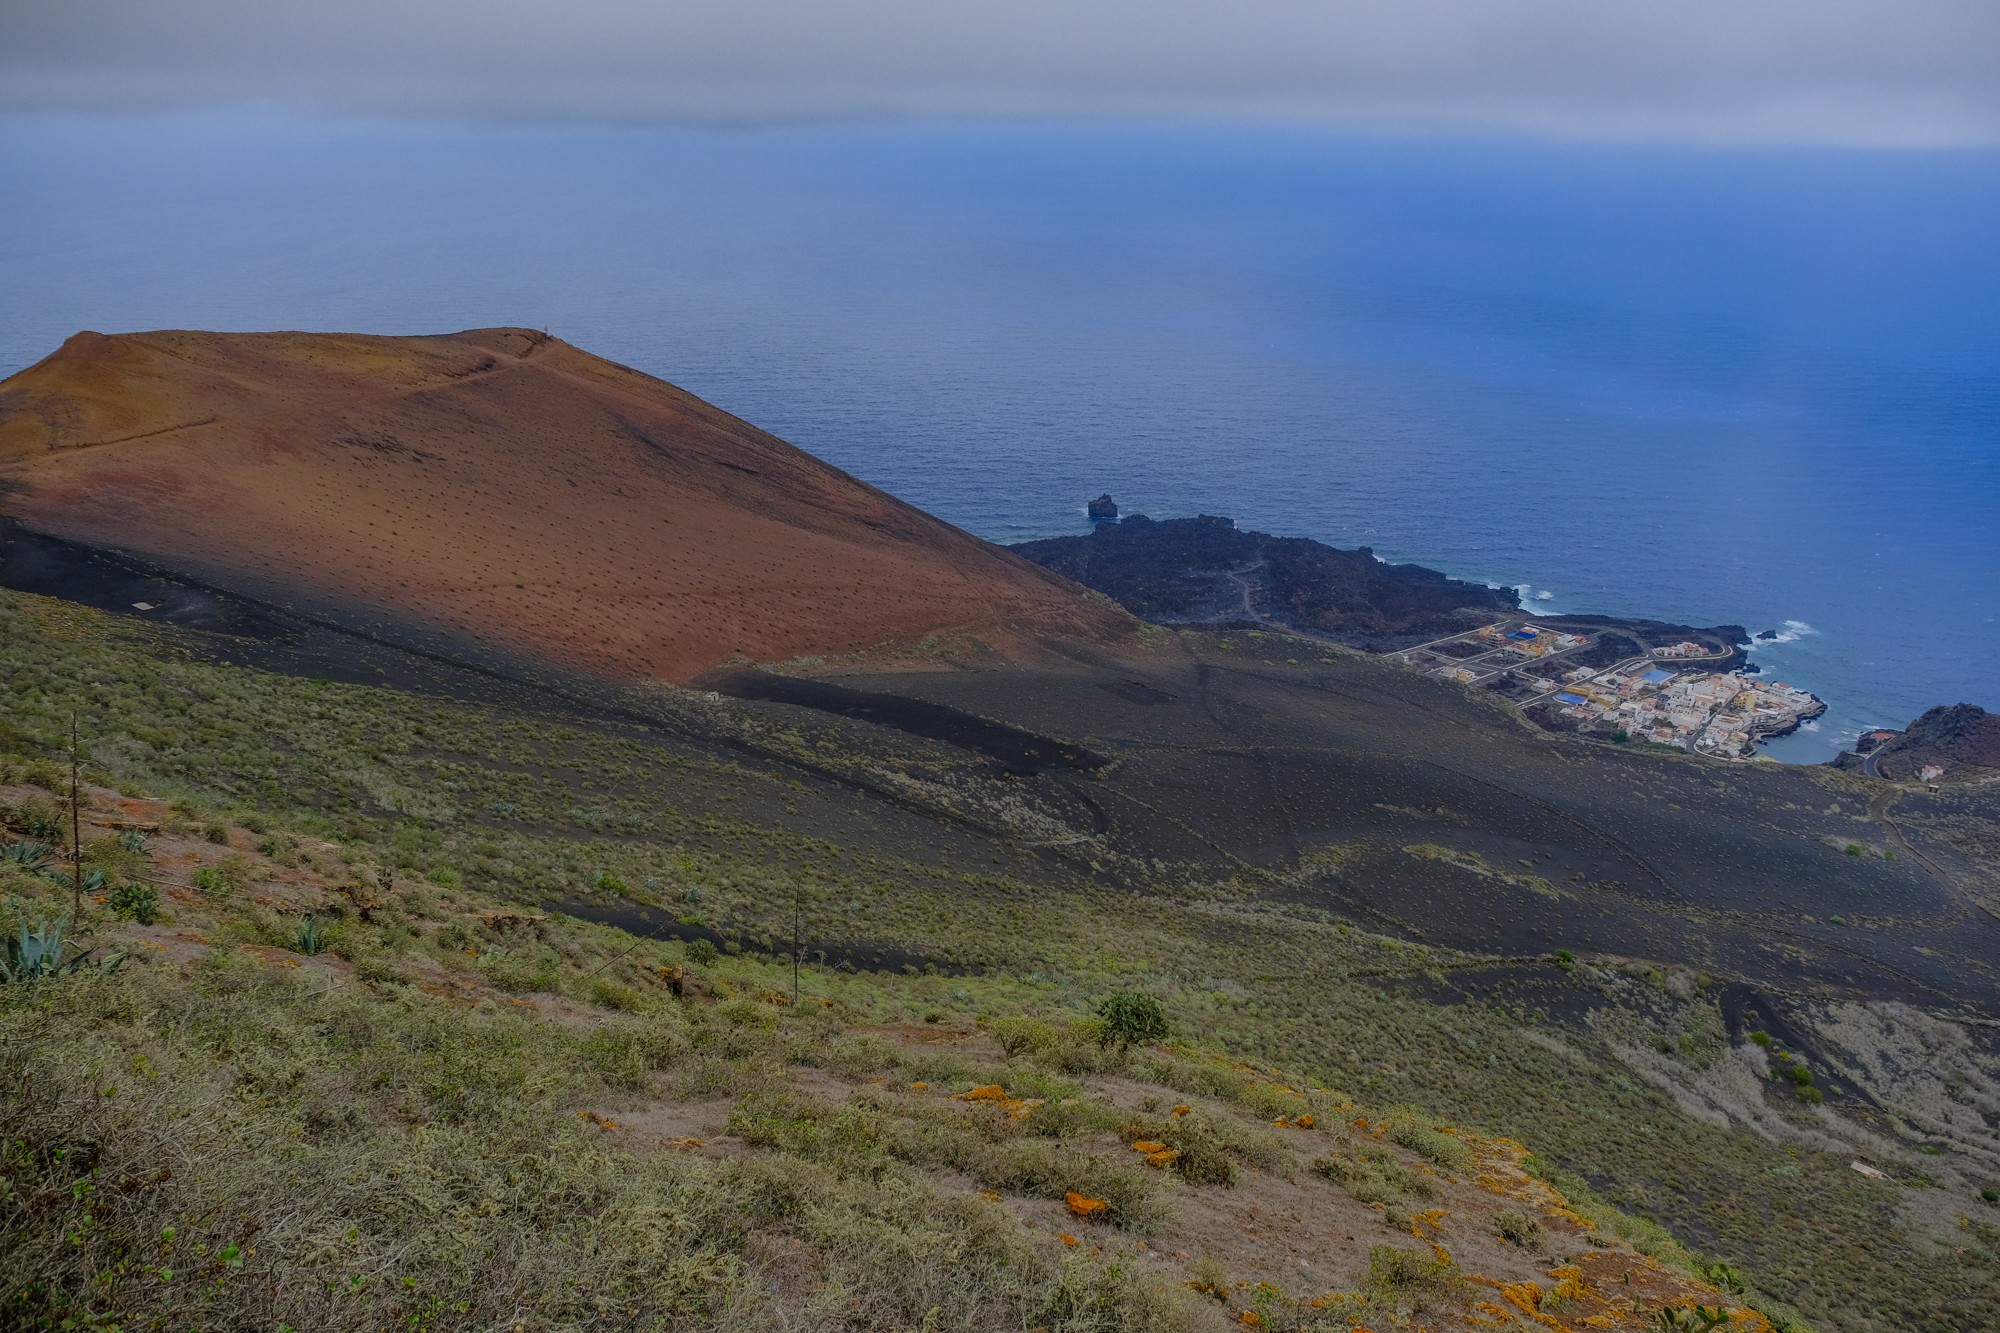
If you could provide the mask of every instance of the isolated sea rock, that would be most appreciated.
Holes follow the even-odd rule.
[[[1087,515],[1093,520],[1116,520],[1119,515],[1119,508],[1108,491],[1087,503]]]

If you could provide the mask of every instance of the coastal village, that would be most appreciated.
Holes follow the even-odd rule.
[[[1825,703],[1809,692],[1739,670],[1716,669],[1737,660],[1730,645],[1685,641],[1643,648],[1639,654],[1605,664],[1601,634],[1568,631],[1511,618],[1401,652],[1397,657],[1444,679],[1495,690],[1547,725],[1621,741],[1645,741],[1727,759],[1753,758],[1758,741],[1788,733],[1825,710]]]

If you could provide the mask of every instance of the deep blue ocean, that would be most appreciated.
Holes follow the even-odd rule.
[[[1756,654],[1768,672],[1829,699],[1823,722],[1770,748],[1782,759],[1822,760],[1867,725],[1900,725],[1932,703],[1970,700],[2000,711],[2000,155],[1562,146],[1529,142],[1343,137],[1301,130],[1163,126],[846,126],[747,131],[421,126],[212,114],[147,118],[0,117],[0,375],[32,363],[76,330],[305,328],[410,333],[499,324],[532,325],[680,384],[920,506],[997,541],[1084,530],[1083,501],[1103,490],[1155,517],[1207,512],[1526,590],[1549,610],[1617,612],[1782,631]]]

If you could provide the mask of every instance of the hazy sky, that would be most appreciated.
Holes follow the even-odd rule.
[[[1351,127],[1533,132],[1572,137],[1926,146],[2000,143],[2000,0],[1052,0],[294,0],[0,0],[0,106],[19,108],[150,108],[251,102],[330,110],[500,117],[728,121],[867,116],[1148,116],[1306,120]]]

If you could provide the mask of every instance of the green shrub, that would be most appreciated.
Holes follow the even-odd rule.
[[[1046,1099],[1020,1122],[1023,1133],[1048,1138],[1081,1138],[1110,1132],[1120,1127],[1122,1119],[1113,1108],[1095,1099],[1078,1096],[1067,1096],[1053,1099]],[[1009,1089],[1016,1095],[1022,1095],[1026,1091],[1017,1085]]]
[[[228,827],[220,823],[208,823],[203,830],[203,836],[208,843],[219,845],[227,845],[229,841]]]
[[[1054,1140],[1022,1138],[988,1146],[969,1166],[970,1172],[983,1186],[1061,1200],[1071,1191],[1107,1202],[1106,1220],[1121,1228],[1143,1232],[1152,1230],[1167,1218],[1170,1212],[1156,1174],[1148,1167],[1095,1157]]]
[[[399,985],[409,985],[413,979],[409,973],[388,959],[370,954],[355,959],[355,976],[363,981],[380,984]]]
[[[1419,1310],[1432,1309],[1463,1294],[1467,1284],[1451,1261],[1412,1249],[1386,1245],[1372,1245],[1364,1287],[1394,1304],[1407,1303]]]
[[[226,896],[232,889],[228,880],[218,868],[205,866],[196,869],[192,876],[193,887],[206,897],[219,898]]]
[[[625,1090],[643,1090],[649,1086],[652,1074],[678,1063],[688,1052],[687,1038],[678,1026],[627,1020],[612,1020],[592,1030],[580,1042],[584,1064],[610,1086]]]
[[[134,921],[142,925],[152,925],[158,918],[159,896],[155,887],[148,883],[132,881],[121,885],[110,893],[106,903],[119,918]]]
[[[706,968],[711,967],[719,960],[720,953],[712,942],[704,938],[697,938],[686,942],[684,946],[684,956],[690,964]]]
[[[646,997],[638,990],[613,978],[606,976],[597,976],[589,982],[589,998],[600,1006],[625,1012],[639,1012],[647,1007]]]
[[[853,1104],[831,1109],[791,1089],[759,1089],[743,1096],[729,1116],[729,1128],[748,1145],[822,1163],[844,1177],[877,1178],[885,1171],[892,1160],[881,1114],[868,1106]]]
[[[34,840],[49,840],[61,837],[65,832],[62,810],[54,801],[41,797],[32,797],[17,804],[0,805],[0,826],[16,830]]]
[[[1423,1156],[1437,1165],[1454,1172],[1463,1173],[1472,1169],[1475,1161],[1471,1148],[1461,1140],[1442,1131],[1435,1121],[1419,1112],[1404,1108],[1389,1112],[1387,1136],[1390,1140]]]
[[[1545,1239],[1539,1218],[1524,1210],[1505,1210],[1495,1215],[1495,1229],[1504,1240],[1528,1250],[1539,1252],[1544,1247]]]
[[[1125,991],[1107,997],[1097,1005],[1097,1012],[1105,1025],[1100,1044],[1107,1045],[1115,1044],[1121,1051],[1136,1045],[1148,1045],[1165,1040],[1168,1035],[1168,1026],[1164,1011],[1157,998],[1143,992]]]
[[[1232,1186],[1236,1183],[1236,1172],[1226,1140],[1209,1118],[1197,1112],[1184,1117],[1161,1137],[1177,1155],[1171,1165],[1175,1173],[1192,1183]]]
[[[1436,1196],[1436,1185],[1430,1178],[1405,1166],[1384,1151],[1363,1148],[1351,1154],[1330,1153],[1315,1160],[1310,1167],[1312,1172],[1341,1186],[1358,1202],[1395,1205],[1414,1200],[1428,1200]]]
[[[1309,1108],[1309,1102],[1303,1095],[1291,1089],[1261,1080],[1239,1080],[1226,1096],[1247,1111],[1263,1120],[1293,1117],[1305,1113]]]
[[[1008,1017],[995,1021],[992,1032],[1002,1048],[1012,1058],[1028,1058],[1064,1073],[1079,1074],[1098,1072],[1105,1064],[1104,1052],[1112,1045],[1105,1035],[1105,1025],[1102,1019],[1081,1019],[1062,1025],[1027,1017]]]

